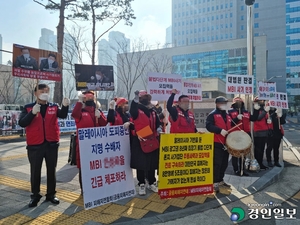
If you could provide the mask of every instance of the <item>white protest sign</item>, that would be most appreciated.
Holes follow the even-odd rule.
[[[267,82],[259,81],[258,84],[258,99],[263,100],[276,100],[276,83],[274,82]]]
[[[135,195],[135,188],[132,170],[130,167],[130,153],[129,132],[122,126],[112,126],[108,127],[100,127],[80,129],[78,130],[78,134],[80,154],[80,159],[82,175],[83,195],[85,209],[89,209],[122,199],[130,197]]]
[[[168,99],[172,93],[172,89],[178,89],[177,94],[181,95],[182,81],[182,75],[172,74],[154,73],[150,72],[149,74],[148,72],[147,83],[147,93],[151,95],[152,96],[152,100],[160,101],[164,101],[168,100]]]
[[[237,75],[227,74],[226,77],[226,93],[229,94],[253,94],[253,76],[251,75]]]
[[[185,95],[189,96],[190,101],[194,102],[197,101],[202,101],[202,87],[201,83],[192,81],[183,80],[182,87],[182,94]]]
[[[276,100],[271,100],[269,101],[269,105],[272,107],[278,108],[289,109],[288,106],[288,100],[287,93],[277,92],[276,93]]]

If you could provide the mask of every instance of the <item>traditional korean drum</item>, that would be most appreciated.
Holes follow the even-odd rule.
[[[235,131],[228,134],[226,140],[226,145],[229,153],[233,156],[239,158],[243,156],[245,156],[249,153],[251,149],[252,141],[250,137],[246,132],[242,131]]]

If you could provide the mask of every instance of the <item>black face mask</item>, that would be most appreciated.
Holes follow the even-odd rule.
[[[141,102],[140,103],[146,106],[150,103],[149,102],[148,99],[143,99],[139,101]]]
[[[85,104],[87,106],[91,106],[95,107],[96,105],[94,101],[86,101]]]

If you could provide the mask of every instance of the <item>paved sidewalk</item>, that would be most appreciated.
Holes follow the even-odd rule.
[[[224,180],[232,185],[232,189],[231,193],[221,189],[221,193],[216,195],[198,196],[180,198],[164,200],[160,200],[159,196],[155,193],[148,192],[146,196],[136,196],[89,210],[84,210],[78,179],[78,171],[76,167],[67,164],[69,145],[69,137],[62,137],[57,168],[57,196],[62,202],[56,206],[48,202],[44,202],[45,197],[42,198],[38,206],[34,208],[28,208],[28,204],[30,199],[29,165],[26,153],[24,141],[14,142],[0,142],[0,224],[106,224],[153,224],[172,220],[196,213],[196,212],[209,210],[240,199],[250,195],[267,186],[278,178],[283,169],[277,167],[257,173],[251,173],[249,177],[241,177],[233,175],[233,168],[229,166]],[[43,165],[41,190],[42,194],[46,194],[46,176],[45,165]],[[284,147],[284,151],[291,151]]]

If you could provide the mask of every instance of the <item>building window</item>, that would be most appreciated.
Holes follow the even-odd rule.
[[[214,6],[212,6],[212,11],[214,11]]]
[[[230,13],[230,18],[234,17],[233,16],[233,13]]]
[[[242,14],[241,19],[242,20],[244,20],[244,16]]]
[[[210,19],[211,18],[207,17],[207,21],[210,21]]]
[[[259,8],[259,3],[255,3],[254,6],[254,8]]]
[[[219,8],[218,4],[216,7],[216,10],[220,9]]]
[[[191,9],[190,14],[191,15],[193,15],[193,11]]]
[[[233,3],[231,1],[230,3],[230,7],[233,7]]]
[[[220,19],[223,19],[223,14],[221,14]]]
[[[201,38],[198,38],[198,42],[201,42]]]
[[[208,32],[210,30],[208,26],[207,29]]]
[[[197,29],[194,29],[194,33],[197,33]]]
[[[233,23],[230,23],[230,27],[231,29],[233,25],[231,24]]]
[[[217,16],[216,14],[216,20],[220,19],[219,18],[218,14]]]
[[[177,32],[174,32],[174,36],[177,36]]]
[[[211,20],[213,21],[214,20],[214,16],[212,16]]]
[[[260,35],[257,33],[254,34],[255,38],[256,37]]]
[[[208,35],[207,40],[208,41],[210,41],[210,37]]]
[[[212,35],[211,40],[214,41],[214,36],[213,37]]]
[[[190,24],[193,24],[193,22],[194,21],[190,20]]]
[[[225,39],[228,39],[228,34],[226,34],[225,37]]]
[[[254,28],[259,28],[259,23],[254,23]]]
[[[242,4],[241,9],[242,12],[244,10],[244,6]]]
[[[241,30],[244,30],[244,25],[241,25]]]
[[[233,38],[233,36],[231,32],[230,34],[230,38]]]
[[[184,25],[184,21],[182,21],[182,27]]]
[[[228,3],[226,3],[225,6],[225,8],[228,8]]]
[[[218,35],[216,35],[216,40],[218,40]]]
[[[244,35],[239,36],[242,38],[244,38]]]
[[[211,28],[212,32],[214,30],[214,26],[212,26]]]
[[[220,9],[223,9],[223,4],[221,4]]]
[[[225,24],[225,28],[228,28],[228,24]]]
[[[255,13],[254,16],[254,18],[259,18],[259,13]]]
[[[174,26],[177,27],[177,23],[174,23]]]
[[[205,12],[205,8],[203,8],[203,14]]]
[[[197,19],[194,19],[194,23],[196,24],[197,23]]]
[[[207,9],[207,12],[211,11],[210,10],[209,6]]]

